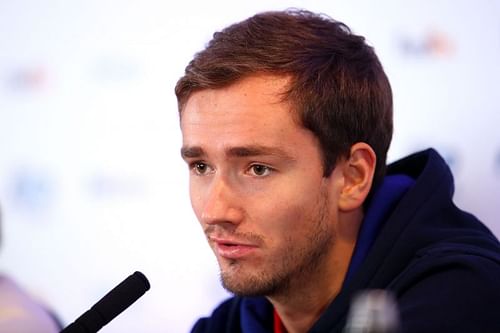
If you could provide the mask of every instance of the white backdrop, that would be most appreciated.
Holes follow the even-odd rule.
[[[395,98],[395,134],[389,156],[390,162],[416,150],[430,146],[438,148],[451,164],[456,178],[456,203],[482,219],[496,234],[500,236],[500,102],[500,1],[346,1],[188,1],[172,3],[167,1],[37,0],[0,0],[0,205],[2,209],[2,241],[0,255],[0,271],[13,277],[26,289],[48,304],[66,323],[73,320],[125,277],[137,270],[144,272],[151,282],[151,291],[101,331],[106,332],[187,332],[197,317],[207,314],[226,294],[219,285],[216,264],[190,208],[187,189],[187,169],[178,155],[181,142],[173,87],[193,54],[204,46],[214,31],[263,10],[297,7],[323,12],[344,22],[374,45],[391,80]]]

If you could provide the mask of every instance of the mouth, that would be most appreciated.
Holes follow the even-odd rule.
[[[257,250],[257,246],[252,244],[237,241],[221,239],[210,238],[214,245],[215,252],[221,257],[229,259],[241,259],[248,256]]]

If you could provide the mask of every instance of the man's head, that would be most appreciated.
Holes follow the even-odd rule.
[[[362,38],[351,34],[343,24],[310,13],[293,11],[260,14],[215,34],[205,50],[197,54],[176,86],[183,137],[182,155],[190,170],[190,195],[193,208],[218,259],[224,286],[237,294],[277,296],[310,284],[326,285],[332,295],[338,289],[347,269],[363,214],[362,206],[371,188],[377,162],[383,163],[391,135],[391,96],[389,84],[372,49],[365,45]]]
[[[374,183],[378,183],[384,175],[386,156],[392,136],[392,95],[389,82],[377,57],[372,48],[366,44],[363,37],[352,34],[347,26],[330,18],[305,11],[292,10],[283,12],[270,12],[259,14],[216,33],[205,49],[197,54],[187,67],[184,76],[179,80],[175,89],[181,114],[186,103],[193,92],[205,89],[214,89],[224,87],[257,73],[263,73],[287,76],[291,79],[287,88],[283,93],[283,100],[289,100],[299,124],[312,131],[321,144],[325,177],[330,174],[339,158],[348,157],[351,146],[357,142],[364,142],[370,145],[376,153],[377,161]]]

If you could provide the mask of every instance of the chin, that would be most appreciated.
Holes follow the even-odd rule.
[[[244,272],[239,272],[239,273],[223,271],[220,275],[222,286],[228,291],[238,296],[270,296],[276,294],[280,291],[286,289],[287,279],[283,279],[282,277],[274,276],[259,272],[254,272],[251,274]]]

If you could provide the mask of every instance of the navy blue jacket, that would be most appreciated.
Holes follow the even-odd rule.
[[[358,291],[366,289],[388,289],[396,296],[401,318],[401,331],[405,333],[462,332],[500,333],[500,246],[498,241],[486,227],[473,216],[457,208],[452,201],[454,189],[452,174],[444,161],[435,150],[430,149],[410,156],[388,166],[388,178],[396,176],[411,179],[409,183],[394,188],[381,186],[375,193],[369,207],[359,235],[355,251],[342,289],[311,329],[310,333],[329,332],[341,332],[345,325],[351,299]],[[255,333],[272,332],[273,311],[272,306],[264,297],[233,297],[218,306],[209,318],[200,319],[193,328],[193,333]],[[371,211],[376,215],[369,223]]]

